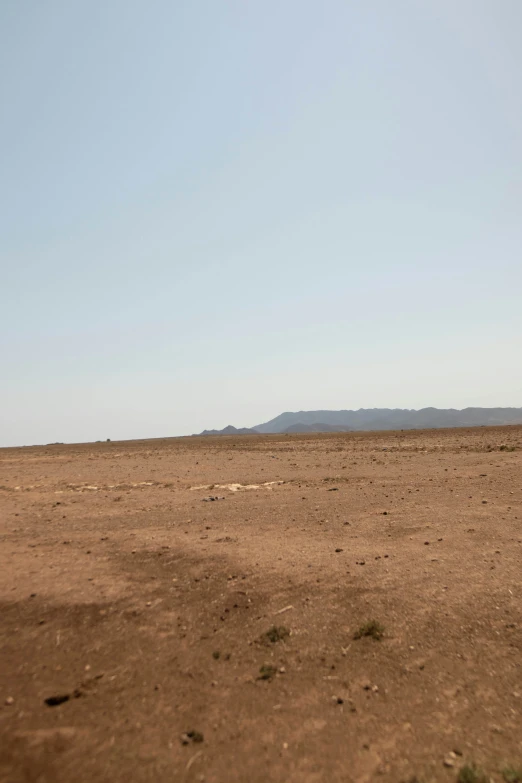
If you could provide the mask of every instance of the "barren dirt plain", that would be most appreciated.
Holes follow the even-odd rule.
[[[505,767],[522,768],[522,427],[313,435],[191,438],[1,449],[0,458],[0,780],[11,783],[162,782],[248,783],[455,782],[462,766],[476,764],[488,778],[500,783]],[[374,621],[373,635],[357,637],[360,628]]]

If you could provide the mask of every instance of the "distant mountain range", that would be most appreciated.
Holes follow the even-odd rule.
[[[221,430],[205,430],[200,435],[239,435],[243,434],[329,432],[443,428],[483,426],[496,426],[514,424],[522,424],[522,408],[467,408],[462,410],[448,409],[438,409],[431,407],[418,410],[396,409],[368,409],[332,411],[312,411],[286,412],[267,422],[251,428],[236,428],[230,425]]]
[[[228,425],[228,426],[221,430],[205,430],[199,434],[203,436],[210,435],[230,435],[253,434],[259,434],[258,431],[252,428],[236,428],[232,425]]]

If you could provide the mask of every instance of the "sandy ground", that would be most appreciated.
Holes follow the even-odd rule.
[[[522,766],[522,428],[387,433],[202,438],[0,449],[0,780],[11,783],[150,782],[263,783],[333,783],[344,781],[456,781],[460,767],[473,762],[500,783],[504,766]],[[382,638],[354,638],[362,625],[375,620],[384,627]],[[273,642],[264,634],[275,626],[280,629]]]

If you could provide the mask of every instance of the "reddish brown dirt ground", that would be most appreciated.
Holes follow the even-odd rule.
[[[348,781],[456,781],[460,766],[474,762],[499,783],[505,766],[522,766],[522,427],[416,432],[184,439],[0,449],[0,781],[32,783],[167,781],[218,783],[333,783]],[[384,637],[353,639],[359,627],[372,619],[384,625]],[[261,636],[274,625],[289,628],[289,637],[272,643]],[[195,486],[229,484],[260,485],[246,490]],[[49,707],[46,698],[69,694],[69,701]],[[271,667],[269,679],[260,679],[262,666]],[[225,499],[203,502],[209,495]]]

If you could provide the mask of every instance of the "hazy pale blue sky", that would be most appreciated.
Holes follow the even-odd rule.
[[[0,221],[0,445],[188,434],[209,427],[254,425],[287,410],[324,408],[522,406],[522,46],[522,2],[515,0],[51,0],[2,0],[0,7],[1,186]]]

